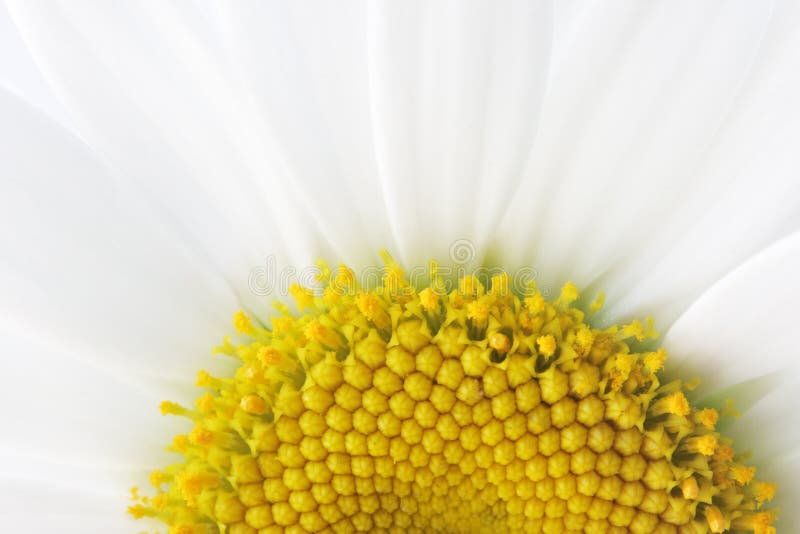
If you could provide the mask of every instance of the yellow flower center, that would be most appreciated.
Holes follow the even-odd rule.
[[[323,263],[321,292],[293,286],[298,314],[282,306],[270,329],[240,311],[233,317],[240,344],[226,342],[215,350],[240,360],[234,376],[216,378],[201,370],[197,385],[207,390],[192,409],[165,401],[161,412],[191,418],[195,429],[174,439],[171,448],[182,460],[150,475],[156,494],[146,497],[134,488],[133,516],[155,518],[169,525],[170,534],[266,534],[276,532],[502,532],[671,534],[736,531],[773,534],[776,511],[761,507],[775,496],[776,485],[757,480],[754,467],[744,465],[727,439],[715,430],[720,414],[712,407],[693,407],[689,385],[679,381],[662,384],[658,375],[666,356],[663,350],[645,350],[646,340],[656,338],[651,320],[598,329],[580,308],[578,290],[569,282],[555,301],[547,302],[532,283],[515,295],[510,289],[512,279],[504,273],[492,278],[487,289],[476,276],[466,276],[449,292],[432,263],[429,286],[416,289],[403,278],[403,271],[387,256],[387,273],[378,289],[359,288],[353,272],[342,265],[335,274]],[[586,307],[590,315],[602,307],[602,295]]]

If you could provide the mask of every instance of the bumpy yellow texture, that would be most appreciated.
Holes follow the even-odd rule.
[[[666,359],[663,350],[637,353],[633,348],[654,334],[651,321],[599,329],[591,327],[576,305],[578,290],[568,282],[557,299],[548,303],[531,283],[520,297],[511,293],[505,273],[492,278],[488,288],[469,275],[448,293],[432,264],[429,288],[409,287],[399,266],[388,257],[383,285],[373,291],[358,288],[353,272],[343,265],[334,272],[321,262],[321,295],[295,285],[291,290],[300,312],[292,314],[284,306],[268,328],[239,311],[234,318],[239,344],[228,340],[215,350],[241,360],[233,377],[213,377],[201,370],[197,385],[207,390],[191,409],[165,401],[161,412],[190,417],[195,429],[174,439],[171,447],[183,460],[151,474],[155,496],[142,496],[134,488],[133,516],[157,518],[167,524],[171,534],[253,534],[323,532],[504,532],[669,534],[719,532],[774,533],[775,510],[761,509],[775,494],[775,485],[755,479],[755,468],[744,465],[727,440],[716,432],[717,411],[692,407],[684,395],[691,388],[678,381],[662,384],[657,374]],[[602,295],[588,307],[592,314],[602,306]]]

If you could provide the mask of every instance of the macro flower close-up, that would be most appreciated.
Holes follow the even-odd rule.
[[[235,534],[389,532],[437,533],[768,534],[794,532],[800,522],[800,350],[797,340],[800,262],[800,4],[792,0],[672,1],[509,0],[421,1],[85,1],[5,0],[0,5],[0,326],[3,337],[0,397],[0,531],[18,533]]]

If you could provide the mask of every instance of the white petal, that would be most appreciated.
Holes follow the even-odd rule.
[[[569,277],[581,286],[608,292],[608,315],[654,314],[659,323],[666,326],[704,289],[748,257],[800,224],[800,183],[794,178],[800,163],[792,142],[800,133],[800,108],[794,95],[800,90],[797,9],[785,2],[773,13],[770,3],[739,1],[720,5],[712,3],[619,3],[612,9],[598,2],[572,14],[577,19],[558,25],[572,37],[558,36],[553,70],[531,164],[506,218],[500,250],[510,264],[532,264],[544,277],[542,286],[556,285]]]
[[[17,479],[0,476],[0,519],[6,531],[30,534],[84,534],[88,533],[129,534],[141,531],[149,525],[135,524],[133,519],[124,517],[125,510],[128,503],[119,494],[82,490],[72,486],[62,486],[49,483]]]
[[[231,56],[248,88],[248,98],[254,99],[257,112],[263,116],[294,179],[301,183],[303,194],[316,218],[323,223],[320,229],[334,248],[337,259],[355,265],[374,262],[377,249],[394,247],[375,155],[369,78],[365,7],[363,2],[348,1],[336,3],[318,2],[307,3],[222,2],[219,8],[224,21]]]
[[[183,3],[180,7],[159,1],[124,4],[66,3],[57,6],[50,2],[9,2],[10,11],[36,61],[74,116],[75,126],[89,144],[169,210],[169,214],[208,263],[227,276],[242,299],[248,298],[247,273],[253,266],[261,264],[268,254],[277,254],[283,262],[305,265],[325,249],[319,239],[314,214],[305,207],[304,198],[264,122],[227,61],[217,26],[197,4]]]
[[[191,379],[200,362],[210,361],[209,350],[227,329],[237,304],[226,284],[192,247],[192,243],[148,203],[135,185],[121,179],[80,142],[47,118],[8,94],[0,91],[0,158],[3,162],[3,179],[0,183],[0,286],[3,296],[0,306],[0,322],[41,341],[118,372],[131,371],[147,377]]]
[[[800,386],[800,361],[796,336],[796,310],[800,297],[800,232],[795,232],[759,254],[706,291],[675,323],[663,341],[669,353],[668,368],[671,375],[685,377],[699,376],[702,381],[696,395],[722,401],[730,397],[738,402],[734,406],[744,413],[742,418],[730,424],[730,434],[742,448],[753,452],[753,463],[759,467],[758,477],[781,483],[778,506],[782,508],[781,521],[782,525],[794,525],[797,512],[792,504],[800,497],[800,422],[797,412],[797,393]]]
[[[11,2],[12,12],[37,60],[77,115],[79,130],[115,164],[143,180],[164,201],[177,206],[178,218],[191,230],[202,228],[216,248],[225,237],[232,247],[224,249],[227,265],[252,265],[273,249],[257,245],[260,228],[273,224],[285,238],[285,250],[276,251],[300,265],[325,252],[328,241],[342,259],[365,262],[375,248],[387,246],[412,265],[443,254],[455,238],[488,239],[518,181],[534,137],[548,65],[552,18],[548,2],[519,2],[454,4],[349,2],[333,7],[321,2],[297,5],[250,3],[222,4],[227,23],[223,32],[191,5],[182,4],[180,11],[160,2],[139,3],[135,8],[71,5],[62,11],[36,2]],[[208,203],[187,210],[179,195],[186,187],[200,188]],[[237,248],[250,252],[245,262],[233,263]]]
[[[4,344],[8,360],[4,366],[4,386],[0,391],[1,414],[7,429],[0,444],[0,455],[14,460],[2,462],[4,475],[35,478],[80,486],[91,482],[90,488],[99,489],[98,484],[118,489],[118,479],[101,480],[89,477],[85,480],[74,479],[77,468],[104,469],[146,469],[154,461],[167,459],[162,450],[173,434],[185,429],[185,425],[162,419],[158,410],[159,397],[133,382],[129,376],[117,374],[97,367],[68,352],[55,350],[34,339],[28,339],[3,329]]]
[[[158,398],[131,383],[128,376],[118,376],[88,364],[79,357],[44,346],[37,340],[25,339],[14,333],[0,329],[4,342],[3,386],[0,390],[0,413],[5,429],[0,445],[0,517],[5,527],[17,532],[132,532],[133,527],[125,516],[126,496],[132,485],[147,486],[147,472],[157,465],[167,465],[176,460],[164,451],[164,446],[175,433],[188,431],[186,422],[162,419],[157,408]]]
[[[21,38],[12,20],[4,3],[0,2],[0,87],[12,92],[29,101],[36,107],[43,110],[63,124],[68,126],[70,123],[63,105],[58,101],[39,70]]]
[[[3,340],[2,374],[5,385],[0,390],[0,416],[6,428],[0,441],[0,516],[5,526],[18,525],[23,532],[131,532],[124,514],[126,489],[136,483],[144,485],[148,469],[174,461],[163,451],[171,436],[186,429],[186,422],[161,418],[156,406],[164,398],[187,400],[195,393],[187,386],[200,366],[223,364],[209,355],[209,349],[227,329],[236,301],[224,282],[209,269],[173,227],[161,221],[137,189],[124,182],[79,140],[17,98],[0,91],[0,153],[5,178],[0,183],[0,334]],[[13,504],[36,502],[40,509]]]
[[[469,238],[481,250],[492,235],[517,185],[536,134],[542,95],[546,80],[552,25],[551,5],[545,2],[471,2],[466,10],[461,3],[387,2],[368,4],[370,75],[379,168],[391,198],[389,213],[400,243],[401,255],[409,265],[424,264],[427,257],[441,257],[456,239]]]

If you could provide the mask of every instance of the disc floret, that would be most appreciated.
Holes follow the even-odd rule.
[[[516,294],[509,274],[494,275],[486,288],[476,276],[464,276],[450,292],[432,264],[426,287],[413,287],[390,256],[384,255],[387,269],[378,288],[360,288],[353,270],[341,265],[335,272],[322,262],[321,290],[292,286],[298,313],[283,306],[268,328],[242,311],[234,315],[237,344],[228,339],[214,351],[238,359],[239,367],[231,377],[214,377],[201,370],[196,384],[205,390],[192,409],[165,401],[161,412],[190,418],[194,430],[173,440],[171,448],[182,460],[151,475],[155,496],[135,494],[134,517],[154,517],[169,525],[171,534],[267,534],[273,532],[543,532],[632,533],[733,532],[772,533],[776,512],[764,507],[775,495],[776,485],[761,481],[716,429],[720,413],[712,407],[696,407],[690,401],[692,384],[659,380],[666,352],[642,349],[656,334],[651,320],[604,328],[592,326],[591,315],[602,307],[602,294],[588,306],[589,317],[578,306],[579,290],[568,282],[554,301],[547,301],[532,283]]]

